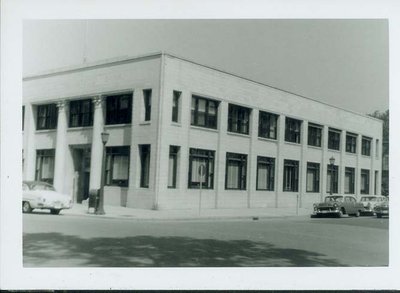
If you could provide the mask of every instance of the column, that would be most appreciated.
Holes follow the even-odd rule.
[[[102,97],[98,96],[93,99],[94,109],[93,129],[92,138],[91,157],[90,178],[89,189],[100,189],[101,181],[102,161],[103,145],[101,137],[101,133],[103,132],[104,126],[103,101]]]
[[[322,153],[323,151],[321,166],[320,188],[320,199],[322,202],[324,197],[327,193],[327,175],[328,169],[327,165],[329,164],[328,143],[329,128],[327,126],[323,126],[322,141]]]
[[[298,191],[299,199],[299,207],[303,207],[303,202],[307,202],[307,199],[305,198],[307,194],[306,192],[307,180],[306,175],[307,177],[307,160],[305,160],[308,146],[308,121],[303,120],[302,124],[301,125],[301,138],[300,142],[301,146],[301,151],[299,167],[299,193]]]
[[[283,181],[284,163],[282,155],[284,145],[285,133],[285,117],[284,115],[280,115],[278,119],[278,136],[277,134],[278,147],[275,170],[275,207],[278,208],[279,206],[279,194],[283,194]]]
[[[28,181],[35,180],[36,153],[35,142],[35,124],[34,113],[32,104],[27,104],[25,107],[25,112],[24,135],[24,146],[23,144],[24,152],[24,170],[23,179]]]
[[[338,183],[338,193],[340,194],[344,194],[345,182],[345,165],[346,159],[345,161],[346,151],[346,133],[344,130],[341,132],[340,149],[340,162],[336,163],[339,165],[338,168],[338,173],[339,171],[338,178],[339,182]]]
[[[58,114],[57,126],[56,145],[55,158],[54,181],[54,185],[57,191],[63,192],[65,176],[65,161],[67,145],[66,137],[67,123],[66,105],[66,101],[57,102]]]
[[[361,184],[361,162],[362,156],[361,157],[362,144],[362,135],[358,135],[357,138],[357,157],[355,171],[355,190],[354,195],[355,195],[357,199],[359,199]]]

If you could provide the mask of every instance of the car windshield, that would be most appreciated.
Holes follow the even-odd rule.
[[[377,198],[375,197],[363,197],[359,200],[363,202],[364,201],[377,201]]]
[[[47,184],[39,183],[34,183],[36,184],[32,184],[31,189],[34,190],[50,190],[55,191],[55,188],[52,186]]]
[[[325,202],[343,202],[343,196],[328,196],[325,198]]]

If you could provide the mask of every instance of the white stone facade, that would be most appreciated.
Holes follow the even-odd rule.
[[[298,194],[301,206],[307,206],[327,195],[328,166],[330,157],[334,157],[338,170],[338,194],[347,191],[345,168],[354,168],[354,195],[360,197],[362,185],[361,170],[369,170],[368,194],[381,194],[381,165],[382,121],[341,109],[255,82],[167,54],[162,53],[134,58],[87,65],[24,78],[23,86],[24,104],[24,180],[34,180],[37,172],[37,150],[55,149],[54,170],[54,184],[56,188],[74,195],[75,200],[79,200],[84,178],[88,189],[99,189],[101,173],[102,144],[100,135],[103,130],[111,133],[106,147],[130,146],[129,167],[129,180],[127,186],[105,185],[105,204],[151,209],[168,209],[199,208],[199,188],[189,188],[189,152],[191,148],[214,151],[213,189],[202,189],[201,208],[239,208],[296,206]],[[105,98],[118,93],[132,93],[132,123],[107,125]],[[191,125],[191,104],[193,95],[215,100],[218,104],[216,129]],[[245,180],[247,184],[243,190],[226,189],[226,152],[247,155]],[[70,111],[69,102],[81,99],[93,99],[93,126],[69,127]],[[228,113],[229,103],[250,108],[249,134],[228,132]],[[273,190],[257,190],[257,155],[275,159]],[[58,120],[56,129],[37,130],[37,106],[57,102]],[[276,139],[261,138],[258,134],[259,122],[259,110],[278,115]],[[298,191],[283,191],[284,160],[298,161]],[[286,117],[301,120],[300,143],[294,143],[285,141]],[[319,164],[318,192],[307,192],[307,161]],[[148,186],[142,187],[140,145],[150,145],[150,159],[148,177]],[[308,127],[310,123],[322,126],[321,148],[308,145]],[[169,158],[170,146],[178,146],[175,188],[167,188],[171,171]],[[328,149],[328,129],[340,130],[340,150]],[[151,118],[146,122],[143,90],[151,89]],[[346,152],[346,137],[349,133],[356,134],[356,153]],[[173,91],[180,92],[178,107],[178,122],[172,122]],[[369,155],[362,155],[361,149],[363,137],[371,139]],[[84,158],[88,162],[83,168],[79,167]],[[89,150],[90,156],[82,155]]]

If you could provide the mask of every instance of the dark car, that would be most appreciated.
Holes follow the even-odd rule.
[[[356,198],[352,196],[346,195],[345,196],[341,195],[329,195],[331,196],[326,196],[324,202],[314,204],[314,209],[313,213],[310,217],[315,217],[325,215],[332,215],[338,217],[342,217],[344,214],[351,215],[358,217],[364,208],[363,204],[357,202]]]
[[[378,218],[382,218],[384,216],[389,217],[389,202],[388,200],[383,202],[382,203],[375,206],[374,211],[377,217]]]

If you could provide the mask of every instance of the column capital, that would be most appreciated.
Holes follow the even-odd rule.
[[[95,107],[97,108],[102,106],[102,101],[103,103],[104,99],[102,96],[97,96],[93,98],[92,101]]]
[[[61,111],[64,110],[67,104],[67,101],[65,100],[61,100],[63,101],[58,101],[56,104],[56,106],[60,112]]]

